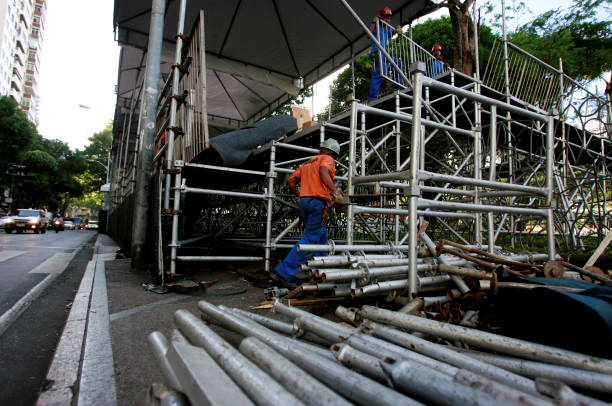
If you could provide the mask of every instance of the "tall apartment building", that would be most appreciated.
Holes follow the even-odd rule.
[[[46,7],[47,0],[0,0],[0,95],[8,95],[12,97],[20,104],[30,121],[38,125],[38,101],[37,86],[39,74],[41,49],[45,25]]]

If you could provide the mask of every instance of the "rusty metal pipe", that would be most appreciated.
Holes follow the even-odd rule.
[[[400,327],[428,334],[450,340],[455,340],[479,347],[532,360],[548,362],[554,364],[610,374],[612,370],[612,361],[567,350],[477,330],[460,326],[429,320],[414,316],[365,305],[361,308],[363,317],[391,324]]]

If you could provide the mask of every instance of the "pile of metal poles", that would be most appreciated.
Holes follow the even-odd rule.
[[[475,285],[480,290],[498,289],[501,285],[496,283],[494,271],[503,266],[525,269],[543,267],[535,262],[548,260],[548,254],[520,255],[495,255],[471,246],[461,245],[441,239],[436,246],[424,232],[421,236],[424,243],[420,250],[417,260],[417,291],[425,305],[437,302],[443,303],[466,294],[471,290],[464,278],[475,280]],[[409,259],[401,251],[387,245],[387,249],[394,252],[383,254],[359,250],[359,246],[349,247],[341,254],[322,257],[314,257],[301,267],[301,271],[309,273],[312,281],[302,286],[302,291],[317,294],[327,294],[337,297],[350,296],[358,298],[370,296],[389,295],[402,297],[406,292],[409,285]],[[300,245],[299,250],[310,251],[322,250],[326,246],[314,245]],[[334,251],[344,250],[344,246],[335,246]],[[482,259],[482,253],[489,256]],[[385,250],[383,245],[378,252]],[[349,252],[360,252],[353,255]]]
[[[150,342],[175,404],[181,404],[181,395],[185,404],[298,405],[416,405],[425,404],[448,405],[606,405],[595,397],[612,395],[612,361],[565,350],[368,306],[359,310],[339,307],[336,314],[358,327],[337,323],[275,301],[273,310],[287,317],[292,323],[200,301],[198,305],[201,315],[178,309],[174,316],[175,327],[170,343],[160,332],[151,333]],[[205,323],[217,325],[242,337],[236,349]],[[466,344],[482,350],[494,351],[497,355],[465,349]],[[441,339],[448,343],[463,343],[462,347],[435,343]]]

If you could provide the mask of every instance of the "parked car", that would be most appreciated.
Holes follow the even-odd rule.
[[[98,221],[90,220],[85,226],[86,229],[89,230],[98,230]]]
[[[44,211],[35,209],[18,209],[17,214],[6,219],[4,223],[5,232],[10,234],[14,231],[20,233],[27,230],[31,230],[35,233],[45,233],[48,226],[48,220]]]
[[[69,220],[65,220],[64,223],[64,230],[74,230],[75,226],[73,222]]]

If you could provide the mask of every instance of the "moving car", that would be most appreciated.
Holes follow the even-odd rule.
[[[17,214],[6,219],[4,223],[5,232],[10,234],[14,231],[20,233],[27,230],[31,230],[36,234],[41,233],[45,233],[48,226],[48,220],[44,211],[35,209],[18,209]]]
[[[0,218],[0,229],[4,228],[4,223],[5,225],[6,220],[10,218],[10,216],[4,216]]]
[[[98,230],[98,221],[90,220],[85,226],[86,229],[89,230]]]
[[[75,226],[73,222],[69,220],[65,220],[67,221],[64,221],[64,229],[67,230],[74,230]]]

